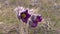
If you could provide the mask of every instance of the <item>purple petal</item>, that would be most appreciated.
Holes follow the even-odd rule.
[[[42,16],[37,16],[36,19],[39,23],[40,22],[42,21]]]
[[[36,17],[36,15],[32,15],[31,18],[32,22],[33,21],[41,22],[42,20],[42,16],[37,15]]]
[[[28,10],[27,10],[23,12],[22,12],[20,16],[23,22],[27,23],[28,20],[31,15],[29,13],[28,15]],[[22,16],[23,13],[24,15],[25,13],[26,17]],[[24,17],[24,18],[23,19],[23,17]]]
[[[33,21],[37,19],[35,17],[37,16],[33,15],[32,14],[31,19]]]
[[[36,16],[37,15],[32,15],[31,17],[31,21],[29,21],[29,26],[31,27],[35,27],[39,24],[37,23],[42,21],[42,17],[38,15]]]
[[[38,22],[34,21],[33,22],[33,23],[32,27],[36,27],[38,24]]]
[[[32,27],[36,27],[38,24],[38,22],[34,21],[29,21],[29,26]]]

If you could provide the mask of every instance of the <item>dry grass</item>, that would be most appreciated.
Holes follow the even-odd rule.
[[[7,6],[5,2],[4,4],[4,0],[3,0],[1,1],[0,2],[0,22],[2,22],[7,24],[11,24],[11,25],[15,23],[18,24],[19,22],[15,15],[15,12],[14,14],[13,9],[19,5],[21,6],[33,8],[36,7],[34,8],[38,8],[38,13],[42,15],[43,18],[49,22],[50,22],[50,25],[53,30],[58,30],[59,29],[60,31],[59,27],[60,29],[60,8],[58,8],[58,4],[60,7],[60,1],[59,3],[60,0],[55,1],[53,0],[39,0],[41,1],[37,0],[40,1],[36,4],[35,5],[29,4],[28,0],[8,0],[8,2]],[[55,9],[54,4],[57,3],[57,7]],[[43,34],[43,33],[41,30],[38,34]],[[49,33],[54,34],[53,32],[51,32],[47,33],[49,34]],[[32,32],[32,30],[30,34],[34,33]],[[50,17],[50,21],[49,19]],[[41,26],[41,25],[40,24],[40,26]],[[41,32],[42,32],[42,33],[41,33]]]

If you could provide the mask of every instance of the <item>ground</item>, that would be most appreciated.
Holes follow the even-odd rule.
[[[40,23],[36,29],[30,29],[29,33],[32,34],[60,34],[60,0],[35,0],[37,1],[29,0],[0,0],[0,34],[5,34],[6,33],[7,34],[7,31],[9,31],[14,28],[15,28],[16,30],[20,28],[16,28],[20,26],[18,26],[20,22],[19,21],[16,16],[14,10],[13,12],[14,8],[15,8],[19,5],[20,6],[27,7],[35,9],[38,14],[41,14],[44,21]],[[44,23],[43,24],[43,22],[44,22]]]

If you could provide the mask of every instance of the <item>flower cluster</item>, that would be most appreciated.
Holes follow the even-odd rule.
[[[39,24],[37,23],[42,21],[42,17],[43,16],[39,15],[34,14],[36,15],[32,14],[31,13],[31,9],[29,9],[21,7],[18,7],[13,10],[16,11],[16,14],[19,20],[22,20],[22,22],[27,23],[29,23],[29,26],[34,27],[35,27]],[[32,12],[33,14],[33,11]],[[30,19],[30,20],[29,21],[29,19]]]

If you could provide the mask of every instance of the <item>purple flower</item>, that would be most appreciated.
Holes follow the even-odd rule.
[[[42,16],[36,15],[38,16],[32,15],[31,20],[34,21],[41,22],[42,20]]]
[[[29,26],[34,27],[35,27],[39,24],[37,23],[42,21],[42,16],[36,15],[38,14],[34,15],[34,13],[33,9],[28,9],[23,7],[19,7],[19,6],[13,10],[16,12],[16,17],[17,15],[18,19],[25,23],[28,23],[29,21]],[[29,20],[30,18],[30,22]]]
[[[37,23],[42,21],[42,17],[38,15],[37,16],[33,15],[31,17],[31,21],[29,21],[29,26],[31,27],[35,27],[39,24]]]
[[[28,20],[31,15],[28,13],[28,10],[23,11],[20,15],[20,16],[17,17],[23,21],[23,22],[27,23]]]
[[[36,19],[37,22],[41,22],[42,20],[42,16],[37,16]]]
[[[37,21],[29,21],[29,26],[32,27],[36,27],[38,23]]]

